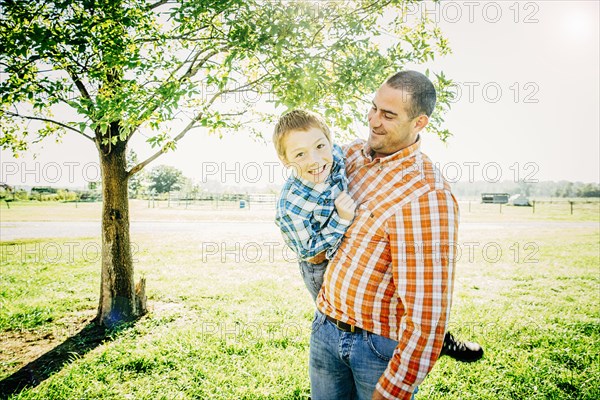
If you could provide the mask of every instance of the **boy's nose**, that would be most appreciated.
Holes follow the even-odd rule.
[[[319,153],[315,152],[310,152],[310,161],[311,165],[317,165],[322,161],[322,157]]]

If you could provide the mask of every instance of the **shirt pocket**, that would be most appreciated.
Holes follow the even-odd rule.
[[[385,222],[382,217],[381,212],[375,208],[371,207],[370,203],[363,203],[357,207],[356,213],[354,221],[346,235],[350,238],[357,240],[359,244],[364,244],[364,241],[368,241],[368,246],[377,246],[382,242],[386,241]]]

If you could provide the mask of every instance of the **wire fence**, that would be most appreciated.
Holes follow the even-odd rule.
[[[588,213],[592,213],[596,212],[600,219],[600,198],[578,198],[574,199],[558,198],[544,198],[540,199],[530,199],[527,205],[512,205],[508,203],[484,203],[480,200],[473,199],[467,200],[458,200],[462,212],[474,213],[517,213],[522,214],[524,213],[537,214],[577,215],[583,212]]]
[[[257,209],[275,209],[277,198],[277,194],[207,194],[195,196],[185,196],[178,193],[166,193],[161,195],[147,196],[147,208],[207,209],[217,210],[222,209],[244,209],[248,210]],[[507,203],[484,203],[479,199],[458,199],[461,212],[478,213],[517,213],[575,215],[582,212],[591,213],[597,212],[600,218],[600,198],[550,198],[530,199],[528,204],[520,206]]]
[[[148,208],[161,208],[198,209],[210,209],[214,210],[223,209],[275,209],[277,197],[275,194],[212,194],[193,196],[183,196],[177,193],[169,193],[161,195],[150,195],[147,199]]]

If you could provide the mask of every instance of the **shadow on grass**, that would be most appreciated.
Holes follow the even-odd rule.
[[[124,324],[117,328],[109,330],[96,324],[95,322],[91,321],[76,334],[70,337],[61,344],[32,361],[11,375],[0,381],[0,399],[7,399],[9,396],[17,394],[26,389],[32,388],[37,386],[75,359],[84,355],[98,346],[103,343],[114,339],[116,333],[124,330],[132,325]]]

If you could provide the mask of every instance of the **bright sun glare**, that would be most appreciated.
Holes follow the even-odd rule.
[[[578,41],[582,41],[591,37],[592,31],[592,20],[591,16],[581,12],[575,12],[567,13],[563,16],[562,25],[563,30],[566,36],[570,39]]]

